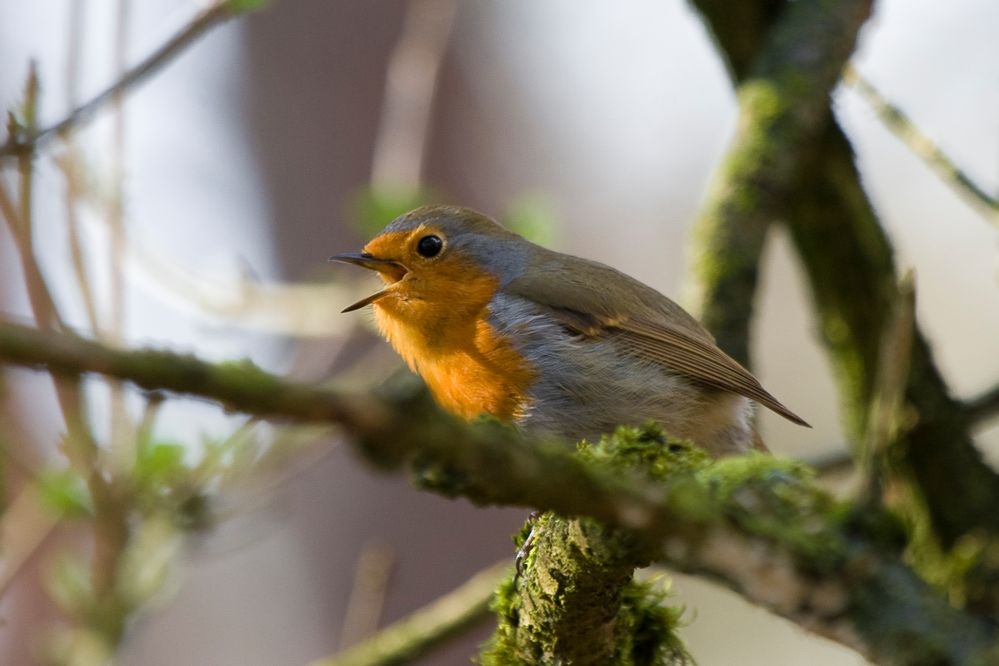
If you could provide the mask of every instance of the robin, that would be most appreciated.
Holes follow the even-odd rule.
[[[543,248],[510,231],[486,216],[462,207],[432,206],[418,208],[394,220],[359,253],[338,254],[330,258],[377,271],[386,287],[342,310],[347,313],[372,304],[378,329],[411,368],[423,378],[438,404],[465,419],[485,414],[522,425],[528,432],[549,433],[572,440],[594,439],[620,425],[657,421],[673,436],[692,441],[716,457],[764,447],[752,426],[753,401],[800,425],[809,425],[766,391],[752,374],[718,348],[710,334],[679,305],[646,285],[606,265]]]

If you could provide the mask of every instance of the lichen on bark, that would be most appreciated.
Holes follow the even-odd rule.
[[[663,589],[634,579],[635,568],[647,565],[657,553],[650,543],[629,530],[609,527],[591,518],[568,518],[549,512],[530,520],[515,541],[525,554],[518,572],[500,588],[494,604],[499,626],[480,656],[480,663],[489,666],[516,664],[596,664],[614,666],[682,665],[692,663],[676,632],[682,610],[669,606]],[[640,470],[653,477],[690,472],[707,464],[707,456],[685,443],[669,440],[656,427],[622,428],[596,445],[581,444],[576,455],[591,462],[600,460],[619,471]]]

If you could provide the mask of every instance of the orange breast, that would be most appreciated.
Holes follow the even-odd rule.
[[[436,400],[442,407],[466,419],[488,414],[505,421],[513,420],[523,414],[527,406],[528,390],[534,379],[534,372],[506,338],[498,334],[488,322],[486,304],[495,290],[495,282],[491,280],[478,284],[465,278],[457,292],[453,293],[449,316],[443,317],[438,309],[434,316],[412,309],[412,305],[385,299],[375,304],[376,319],[383,334],[413,370],[424,379]]]
[[[533,378],[533,374],[522,359],[506,340],[502,339],[484,319],[478,319],[470,333],[468,343],[445,354],[425,354],[422,363],[418,360],[418,368],[436,399],[443,407],[465,418],[473,418],[482,414],[489,414],[501,420],[512,420],[521,415],[526,406],[527,390]]]

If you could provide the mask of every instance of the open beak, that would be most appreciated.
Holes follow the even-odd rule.
[[[382,276],[387,278],[393,283],[401,279],[407,271],[402,265],[395,261],[377,258],[370,254],[362,252],[363,253],[344,253],[331,256],[328,260],[344,263],[348,263],[379,272]],[[359,301],[343,309],[342,313],[354,311],[372,303],[387,295],[390,291],[386,288]]]

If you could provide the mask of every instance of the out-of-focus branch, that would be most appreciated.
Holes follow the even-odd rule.
[[[969,421],[973,424],[977,424],[986,421],[999,415],[999,385],[996,386],[969,400],[963,405]]]
[[[89,426],[78,374],[60,378],[53,377],[57,400],[67,429],[64,450],[71,464],[88,486],[95,506],[94,528],[96,536],[91,579],[94,590],[101,595],[111,590],[128,529],[121,507],[114,500],[115,490],[99,469],[98,448]],[[5,191],[0,186],[0,206],[17,245],[32,313],[40,328],[47,331],[65,328],[36,259],[33,242],[33,153],[17,153],[17,159],[20,186],[18,206],[16,210]],[[30,135],[36,133],[39,89],[36,68],[31,64],[22,112],[21,128]]]
[[[874,86],[861,76],[854,65],[848,64],[843,73],[843,82],[855,90],[869,105],[888,129],[936,172],[938,176],[953,188],[993,223],[999,225],[999,199],[989,194],[979,186],[963,171],[923,132],[914,123],[900,108],[890,103]]]
[[[459,587],[357,644],[331,657],[314,662],[310,666],[381,666],[409,663],[486,619],[489,613],[489,603],[502,579],[509,575],[509,563],[502,562],[479,572]]]
[[[728,0],[692,0],[692,4],[705,19],[709,30],[714,36],[717,47],[724,55],[734,80],[741,81],[748,77],[759,54],[759,48],[769,30],[788,4],[785,0],[745,0],[735,3]]]
[[[369,543],[363,547],[355,567],[354,581],[351,591],[340,635],[340,646],[352,646],[374,633],[380,624],[383,606],[396,559],[394,551],[388,545]]]
[[[854,0],[832,3],[811,0],[789,3],[767,36],[748,79],[738,87],[740,114],[736,139],[721,167],[695,233],[695,285],[700,292],[696,301],[703,323],[715,335],[720,346],[742,363],[749,363],[749,329],[758,274],[759,258],[769,226],[786,212],[787,196],[794,186],[798,167],[812,149],[829,117],[829,95],[855,45],[858,30],[870,12],[870,0]]]
[[[88,324],[95,334],[99,333],[96,303],[86,269],[82,244],[80,237],[78,207],[83,191],[79,151],[71,133],[66,133],[66,151],[55,161],[65,180],[65,217],[72,269],[81,297]],[[81,56],[87,5],[83,3],[70,3],[69,12],[65,65],[66,97],[68,105],[73,108],[77,107],[79,95],[80,67],[83,60]]]
[[[11,135],[0,149],[0,157],[29,154],[54,137],[62,135],[92,120],[97,111],[115,98],[128,92],[138,84],[142,82],[183,51],[212,28],[244,12],[255,9],[262,4],[261,0],[219,0],[198,14],[176,34],[146,58],[125,72],[121,78],[91,99],[72,110],[65,118],[43,129],[28,132],[21,136]]]
[[[37,489],[30,484],[21,490],[12,503],[5,507],[0,527],[0,542],[5,543],[5,550],[0,569],[0,598],[4,597],[6,592],[24,566],[42,545],[58,524],[58,519],[39,502]]]
[[[832,357],[852,436],[858,439],[865,430],[869,404],[873,396],[881,335],[896,292],[893,251],[860,184],[852,150],[838,127],[828,128],[819,154],[802,172],[798,195],[788,222],[794,244],[802,258],[820,321],[820,332]],[[899,446],[929,511],[936,535],[948,547],[964,534],[979,528],[999,535],[999,477],[986,464],[968,433],[969,418],[962,404],[952,398],[932,358],[929,345],[918,326],[914,330],[907,398],[918,417],[914,426],[905,432]]]
[[[152,350],[124,351],[67,334],[48,333],[13,323],[0,321],[0,359],[26,366],[44,366],[55,374],[74,377],[87,373],[98,373],[109,377],[126,380],[148,390],[166,390],[210,398],[229,408],[261,416],[282,417],[306,421],[340,422],[360,433],[374,432],[390,415],[378,401],[365,400],[335,392],[283,381],[261,370],[249,361],[214,365],[205,363],[192,356]]]
[[[906,567],[890,544],[893,521],[872,510],[864,511],[857,521],[804,479],[793,465],[764,456],[729,459],[707,465],[696,471],[663,469],[658,480],[613,471],[606,462],[573,455],[560,443],[526,440],[511,429],[487,424],[472,427],[440,412],[424,394],[407,393],[374,397],[349,396],[325,389],[286,382],[247,363],[207,364],[192,357],[151,350],[120,351],[64,334],[47,333],[8,323],[0,325],[0,360],[72,374],[97,372],[132,381],[146,388],[171,390],[214,399],[231,408],[267,416],[340,423],[369,462],[392,470],[413,462],[424,485],[442,493],[463,496],[477,503],[525,505],[569,515],[585,515],[632,532],[668,566],[707,576],[731,587],[749,599],[871,657],[898,664],[963,664],[984,656],[994,643],[994,628],[974,616],[952,608]],[[670,448],[653,441],[645,455]]]
[[[915,295],[914,274],[910,271],[900,281],[896,298],[882,338],[874,392],[862,448],[859,452],[866,483],[861,490],[862,500],[875,505],[881,503],[885,476],[888,469],[889,450],[896,447],[903,427],[906,388],[908,383],[915,315]]]
[[[110,151],[112,184],[107,213],[109,260],[107,264],[110,273],[109,288],[109,306],[105,331],[111,342],[120,344],[124,338],[125,312],[125,284],[124,280],[126,240],[125,211],[125,163],[126,123],[124,109],[124,89],[116,92],[111,101],[112,119],[112,134]],[[109,385],[110,399],[110,458],[112,476],[127,473],[135,463],[135,440],[134,425],[129,415],[122,382],[110,381]],[[117,0],[114,53],[116,77],[120,80],[125,73],[130,29],[131,0]]]
[[[786,220],[809,280],[820,320],[820,332],[832,357],[851,437],[857,442],[863,435],[874,385],[880,337],[895,289],[893,250],[863,190],[851,146],[837,125],[827,125],[819,147],[802,164]],[[986,418],[973,401],[970,413],[954,400],[935,365],[929,346],[918,325],[914,332],[908,398],[919,418],[915,426],[907,432],[901,447],[930,514],[936,534],[945,547],[953,544],[961,536],[978,528],[999,534],[999,477],[986,465],[968,433],[969,415],[975,420]],[[750,42],[755,35],[755,46],[732,38],[736,27],[726,26],[731,17],[723,11],[727,4],[716,0],[695,0],[729,58],[739,60],[749,50],[762,48],[762,29],[743,33]],[[752,1],[758,15],[773,20],[777,14],[772,0]],[[952,492],[959,487],[967,492]]]
[[[449,39],[457,7],[455,0],[412,0],[408,4],[400,38],[392,54],[388,65],[382,111],[372,159],[371,187],[376,190],[416,192],[421,185],[424,157],[439,72]]]
[[[16,205],[0,181],[0,208],[18,250],[24,283],[32,312],[40,327],[48,329],[62,324],[49,289],[43,277],[34,254],[33,235],[33,168],[30,156],[22,155],[17,160],[19,183]],[[28,131],[33,131],[37,121],[39,85],[36,66],[33,62],[29,67],[22,113],[23,126]]]

